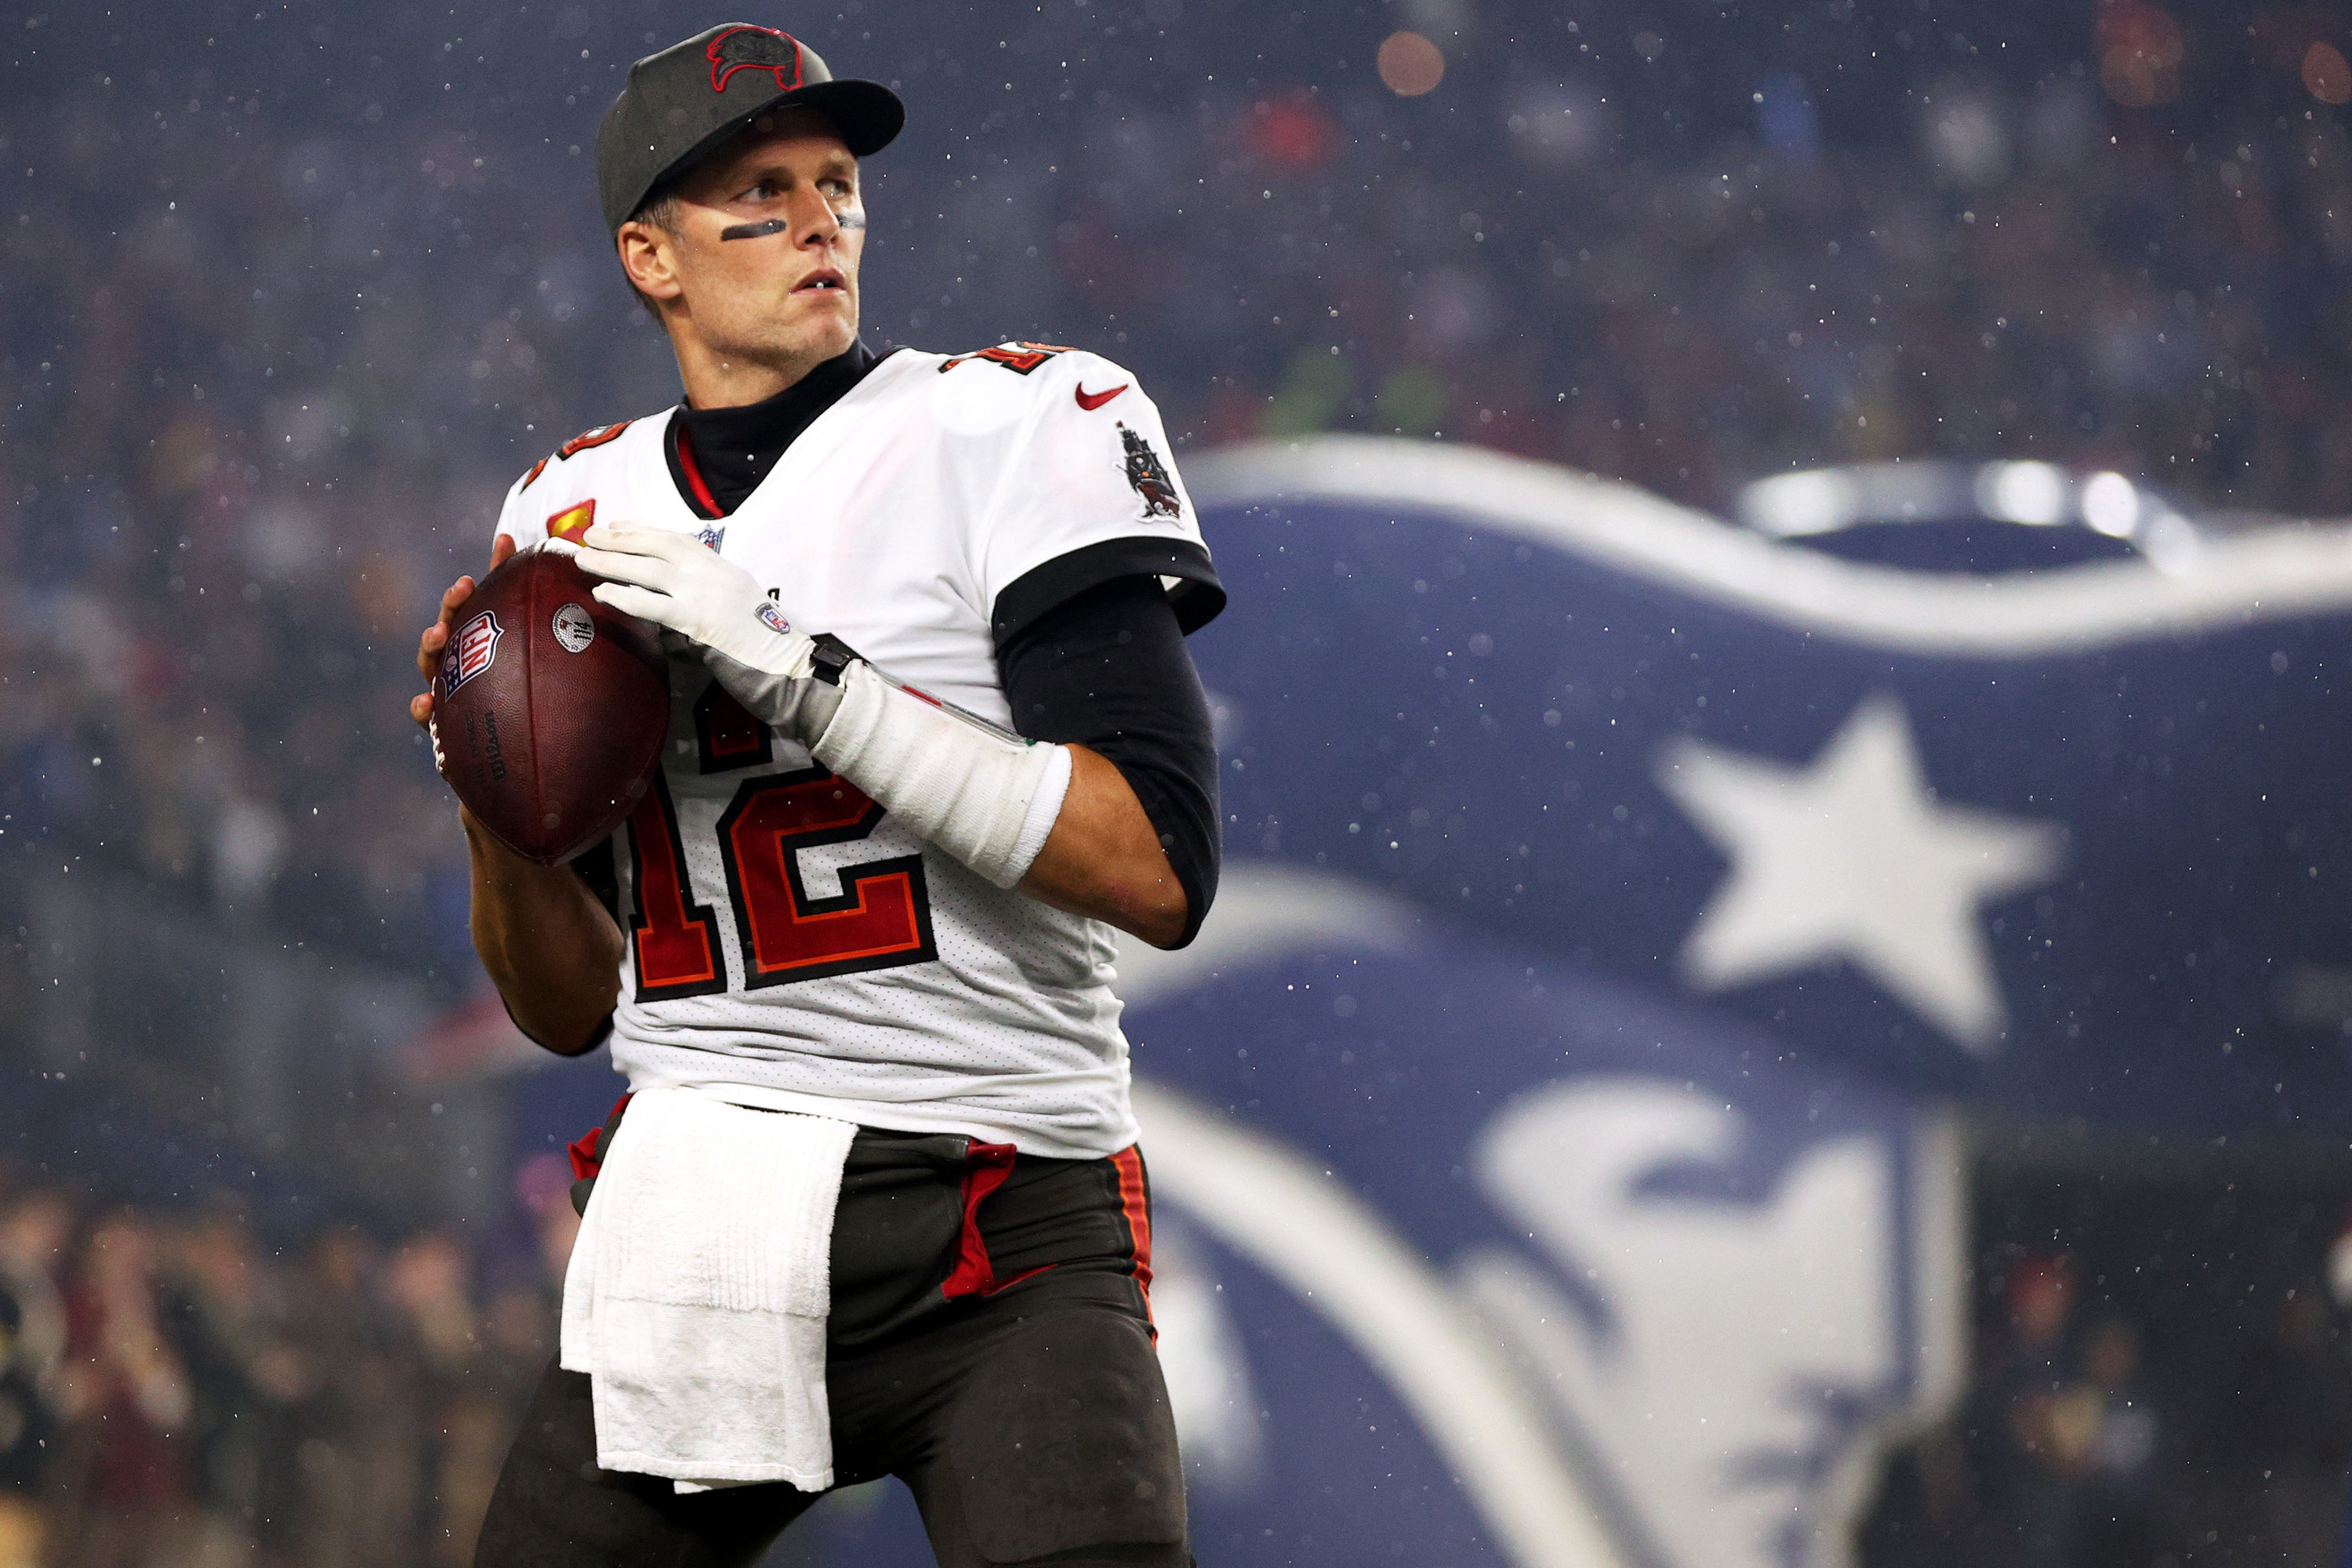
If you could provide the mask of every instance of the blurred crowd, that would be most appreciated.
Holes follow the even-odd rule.
[[[14,1191],[0,1206],[0,1568],[463,1568],[521,1408],[553,1351],[553,1306],[574,1226],[562,1172],[530,1171],[525,1198],[540,1226],[541,1254],[484,1268],[449,1229],[424,1230],[390,1243],[354,1227],[331,1226],[273,1247],[230,1198],[173,1212],[82,1206],[57,1189]]]
[[[1142,362],[1216,372],[1210,393],[1179,404],[1197,441],[1340,426],[1466,440],[1625,479],[1692,504],[1726,510],[1744,481],[1795,466],[1941,454],[2122,467],[2212,508],[2334,517],[2352,510],[2345,281],[2352,263],[2352,144],[2334,120],[2295,111],[2195,140],[2110,110],[2095,82],[2063,71],[2032,85],[1952,82],[1933,92],[1892,148],[1825,153],[1797,99],[1770,142],[1732,143],[1674,163],[1607,154],[1614,108],[1556,85],[1530,84],[1498,109],[1487,156],[1424,167],[1371,103],[1279,98],[1244,115],[1251,174],[1276,206],[1204,223],[1186,195],[1211,169],[1210,152],[1173,125],[1132,120],[1088,148],[1056,235],[1064,270],[1124,325],[1141,316]],[[1230,295],[1236,261],[1276,329],[1259,332]]]
[[[501,1459],[553,1345],[562,1274],[576,1228],[562,1156],[547,1152],[523,1167],[516,1191],[532,1228],[522,1245],[478,1254],[446,1227],[388,1239],[336,1225],[279,1240],[227,1195],[185,1208],[88,1206],[55,1188],[14,1188],[0,1196],[0,1568],[465,1568]],[[1969,1391],[1950,1418],[1897,1452],[1856,1548],[1866,1568],[2174,1568],[2190,1562],[2255,1562],[2327,1568],[2341,1562],[2347,1477],[2352,1477],[2352,1338],[2326,1282],[2248,1291],[2242,1312],[2159,1325],[2088,1279],[2074,1256],[1999,1246],[1987,1255]],[[2338,1244],[2339,1286],[2352,1288],[2352,1252]]]
[[[2174,1568],[2186,1562],[2263,1563],[2332,1568],[2345,1560],[2347,1486],[2352,1479],[2352,1345],[2344,1313],[2315,1278],[2283,1289],[2246,1289],[2239,1312],[2194,1312],[2151,1354],[2151,1327],[2084,1278],[2082,1264],[2069,1253],[2021,1251],[2011,1245],[2007,1267],[1989,1268],[1969,1393],[1953,1417],[1900,1453],[1862,1539],[1865,1563],[1935,1568],[1998,1562],[2031,1568]]]

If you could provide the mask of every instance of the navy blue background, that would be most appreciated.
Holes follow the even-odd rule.
[[[1928,781],[1945,802],[2064,825],[2063,875],[1985,910],[2011,1024],[2004,1048],[1981,1064],[1864,978],[1838,964],[1720,993],[1708,1005],[1805,1047],[1829,1048],[1904,1091],[1963,1093],[2017,1112],[2204,1133],[2289,1130],[2329,1136],[2347,1127],[2352,1079],[2336,1037],[2279,1021],[2271,998],[2286,964],[2352,965],[2346,915],[2352,868],[2342,796],[2348,753],[2336,689],[2352,637],[2347,616],[2311,617],[2063,656],[2003,660],[1897,657],[1762,622],[1512,537],[1434,516],[1319,504],[1227,510],[1204,523],[1234,607],[1192,642],[1204,680],[1236,710],[1223,779],[1228,853],[1328,868],[1390,889],[1458,928],[1662,993],[1682,990],[1674,962],[1727,863],[1653,781],[1660,747],[1678,734],[1797,765],[1810,762],[1868,695],[1891,692],[1908,712]]]

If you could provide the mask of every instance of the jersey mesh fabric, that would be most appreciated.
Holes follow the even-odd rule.
[[[714,755],[710,679],[689,649],[672,657],[671,737],[660,784],[615,842],[614,879],[627,948],[611,1040],[614,1063],[638,1089],[668,1083],[728,1086],[728,1098],[915,1132],[955,1132],[1060,1159],[1106,1157],[1135,1142],[1109,928],[991,885],[885,815],[830,837],[791,828],[795,801],[837,808],[840,787],[797,746],[772,734]],[[736,511],[719,522],[696,516],[671,481],[660,416],[537,469],[511,491],[499,528],[527,544],[593,502],[595,520],[696,533],[753,573],[793,624],[834,632],[894,677],[1009,726],[990,619],[999,593],[1045,561],[1114,539],[1146,539],[1208,563],[1155,409],[1136,387],[1110,406],[1080,405],[1074,391],[1133,380],[1091,353],[1048,354],[1024,373],[998,362],[898,352],[811,423]],[[881,908],[877,866],[900,880],[923,918],[877,959],[865,937],[828,952],[827,900]],[[698,986],[650,984],[643,953],[681,919],[707,932],[719,977]],[[1138,447],[1151,452],[1177,501],[1174,516],[1132,479]],[[640,898],[682,856],[683,899]],[[779,936],[798,967],[768,968]]]

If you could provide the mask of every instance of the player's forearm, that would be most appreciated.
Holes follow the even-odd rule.
[[[559,1055],[576,1055],[589,1048],[617,1001],[622,938],[617,926],[578,876],[566,868],[543,868],[508,851],[461,810],[468,844],[472,887],[471,932],[476,951],[518,1026],[531,1038]]]
[[[1181,939],[1188,912],[1188,899],[1132,787],[1116,766],[1086,746],[1071,745],[1071,779],[1055,826],[1018,887],[1021,891],[1055,908],[1100,920],[1158,947],[1171,947]]]
[[[842,673],[839,703],[812,752],[930,842],[1001,888],[1012,888],[1058,909],[1101,920],[1162,948],[1186,939],[1188,896],[1134,790],[1117,765],[1084,745],[1031,742],[887,680],[860,660]]]

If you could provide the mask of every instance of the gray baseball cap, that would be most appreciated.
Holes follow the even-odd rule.
[[[835,79],[817,53],[782,31],[742,22],[716,26],[634,63],[625,86],[599,125],[596,146],[601,204],[609,232],[615,232],[660,185],[677,177],[762,113],[794,105],[810,107],[830,117],[851,153],[862,159],[889,143],[904,125],[904,105],[890,89],[871,81]]]

